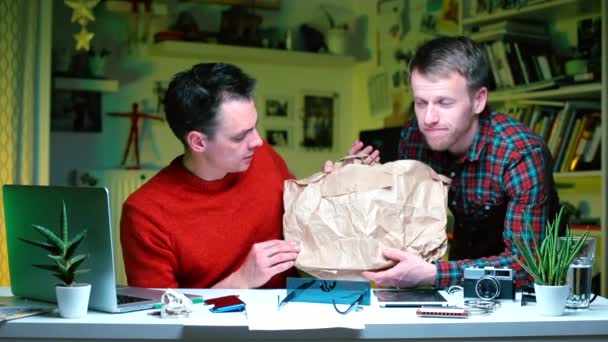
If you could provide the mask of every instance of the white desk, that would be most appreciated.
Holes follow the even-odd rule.
[[[303,311],[295,306],[303,303],[290,303],[282,308],[279,317],[276,308],[276,295],[284,296],[285,290],[245,290],[238,293],[247,304],[249,313],[230,313],[216,314],[209,312],[208,307],[201,304],[194,305],[194,312],[187,318],[163,319],[148,315],[149,311],[142,311],[124,314],[107,314],[91,311],[82,319],[60,319],[55,313],[24,318],[0,324],[0,341],[81,341],[85,340],[128,341],[154,340],[159,341],[192,340],[241,340],[245,339],[264,340],[375,340],[396,339],[412,341],[505,341],[509,340],[528,341],[608,341],[608,300],[599,296],[588,311],[569,312],[559,317],[546,317],[538,315],[533,304],[521,308],[519,302],[508,302],[489,316],[474,316],[468,319],[430,318],[420,318],[415,316],[415,309],[382,309],[373,304],[358,312],[352,312],[343,317],[353,320],[361,320],[365,326],[363,330],[341,328],[301,330],[249,331],[249,319],[270,319],[275,327],[281,327],[281,319],[292,322],[325,322],[333,311],[332,305],[314,304]],[[234,293],[230,290],[189,290],[188,293],[199,293],[207,298]],[[8,289],[2,288],[0,295],[10,294]]]

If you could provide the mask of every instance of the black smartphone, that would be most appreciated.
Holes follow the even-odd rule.
[[[244,311],[246,304],[236,295],[229,295],[205,300],[205,305],[215,305],[209,310],[214,313],[229,312],[235,312]]]

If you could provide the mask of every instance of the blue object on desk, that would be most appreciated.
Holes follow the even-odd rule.
[[[288,295],[279,303],[279,307],[289,302],[299,302],[322,303],[333,304],[338,313],[346,314],[358,305],[370,305],[370,282],[365,281],[328,280],[309,278],[287,278],[287,289]],[[335,304],[345,304],[350,305],[348,309],[344,311],[338,309]]]
[[[240,299],[238,295],[230,295],[208,299],[203,302],[208,305],[215,305],[209,310],[214,313],[233,312],[239,312],[245,310],[246,304]]]

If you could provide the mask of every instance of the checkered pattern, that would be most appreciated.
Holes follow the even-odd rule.
[[[442,261],[436,262],[438,274],[436,286],[440,288],[460,283],[464,268],[472,266],[509,267],[517,271],[517,285],[522,286],[529,278],[515,259],[516,251],[513,242],[514,236],[529,241],[532,237],[528,230],[524,230],[525,224],[529,224],[537,238],[544,235],[544,226],[548,218],[553,219],[553,214],[557,206],[557,196],[551,171],[553,162],[545,143],[540,137],[518,122],[502,114],[486,111],[479,116],[479,130],[471,146],[466,154],[457,158],[446,152],[431,151],[419,130],[416,122],[407,123],[402,133],[399,156],[403,159],[415,159],[425,162],[437,172],[452,178],[448,198],[448,205],[459,227],[454,232],[454,239],[450,248],[468,251],[482,246],[472,245],[469,239],[461,236],[474,236],[484,230],[484,235],[503,237],[504,250],[496,255],[473,259]],[[497,224],[480,226],[475,224],[493,215],[501,217]],[[502,214],[496,214],[499,207],[506,208],[503,221]],[[487,234],[491,229],[493,233]]]

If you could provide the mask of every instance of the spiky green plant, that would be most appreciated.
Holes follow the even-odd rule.
[[[331,15],[329,11],[329,10],[322,6],[321,7],[321,8],[327,17],[328,18],[329,26],[330,28],[334,28],[336,27],[336,23],[334,19]]]
[[[545,237],[540,244],[530,226],[526,215],[526,223],[525,228],[533,239],[524,241],[521,237],[513,239],[515,246],[521,255],[515,259],[534,279],[535,282],[540,285],[565,285],[568,270],[570,265],[582,247],[588,235],[588,231],[583,234],[578,241],[572,234],[568,226],[566,226],[565,239],[562,239],[560,244],[559,229],[564,208],[562,206],[553,222],[548,221],[546,227]]]
[[[54,276],[63,282],[64,286],[73,286],[75,283],[75,277],[90,270],[78,270],[82,263],[88,258],[89,254],[84,254],[74,255],[77,248],[87,235],[88,230],[85,229],[69,240],[67,215],[65,202],[62,202],[62,209],[60,221],[61,233],[61,238],[50,230],[39,225],[32,224],[32,227],[42,235],[46,241],[36,241],[23,238],[18,238],[27,243],[44,249],[49,251],[48,257],[54,261],[54,264],[49,265],[39,264],[35,264],[32,266],[42,269],[52,271]]]

